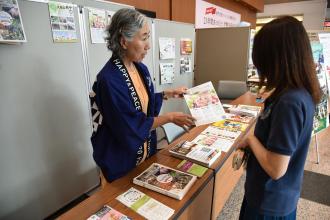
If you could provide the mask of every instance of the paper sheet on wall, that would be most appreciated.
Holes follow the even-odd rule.
[[[188,89],[186,94],[184,96],[185,100],[192,115],[196,120],[195,122],[196,126],[212,123],[221,120],[225,118],[225,112],[219,99],[213,86],[211,82],[205,83],[192,88]]]
[[[20,12],[17,0],[1,0],[0,3],[0,43],[26,42],[26,39],[24,29]]]
[[[106,12],[102,10],[92,9],[90,7],[89,12],[89,23],[91,38],[91,42],[94,43],[105,43],[105,39],[106,35],[105,31],[107,19],[106,21]]]
[[[174,63],[160,63],[160,81],[161,85],[166,84],[170,84],[174,82]]]
[[[160,58],[161,60],[166,59],[174,59],[175,57],[175,38],[167,38],[161,37],[160,36],[159,41]]]
[[[182,74],[192,72],[192,62],[190,57],[181,57],[180,60],[180,74]]]
[[[49,1],[48,6],[49,4],[49,10],[51,25],[52,33],[54,42],[58,43],[65,42],[77,42],[77,36],[74,17],[74,6],[71,4],[57,2]]]
[[[188,55],[192,53],[192,40],[188,38],[184,38],[180,40],[180,51],[182,55]]]
[[[253,77],[258,77],[257,70],[253,63],[252,58],[252,53],[254,37],[256,33],[256,30],[252,29],[250,31],[250,36],[249,53],[248,70],[248,76],[247,76],[248,78]]]

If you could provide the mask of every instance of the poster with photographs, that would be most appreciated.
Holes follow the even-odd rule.
[[[180,60],[180,74],[182,74],[192,72],[192,62],[190,57],[181,57]]]
[[[74,6],[71,4],[57,2],[49,1],[48,6],[49,4],[49,10],[53,39],[55,43],[72,42],[77,42],[77,36],[74,17]]]
[[[323,130],[329,126],[328,107],[328,92],[326,76],[326,75],[323,52],[323,47],[321,43],[316,41],[312,41],[314,42],[311,42],[311,46],[313,55],[313,58],[315,63],[317,76],[319,81],[320,87],[322,91],[322,97],[320,102],[316,107],[314,118],[313,127],[313,134],[315,134]]]
[[[183,38],[185,39],[181,39],[180,42],[180,49],[181,55],[190,55],[192,52],[192,40],[187,38]]]
[[[160,81],[161,85],[166,84],[170,84],[174,82],[174,63],[160,63]]]
[[[106,12],[102,10],[92,9],[90,7],[89,12],[89,23],[91,38],[91,42],[94,43],[105,43],[105,39],[106,35],[105,31],[107,19],[106,18]]]
[[[21,16],[17,0],[0,0],[0,43],[9,43],[22,42],[26,42],[26,39],[24,30]]]
[[[324,63],[325,63],[326,75],[328,90],[328,95],[330,95],[330,33],[328,32],[324,33],[319,33],[319,37],[320,43],[321,43],[323,47]]]
[[[174,59],[175,57],[175,38],[165,38],[161,37],[160,39],[159,37],[159,42],[160,58],[161,60],[166,59]]]

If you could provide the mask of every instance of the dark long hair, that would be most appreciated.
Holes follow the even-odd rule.
[[[300,21],[290,16],[284,16],[270,22],[263,26],[259,32],[255,35],[252,54],[253,62],[257,69],[260,77],[260,87],[265,85],[267,91],[274,89],[270,97],[277,99],[281,94],[289,89],[304,88],[311,94],[314,103],[318,103],[321,97],[321,93],[319,83],[317,77],[309,39],[305,29]]]

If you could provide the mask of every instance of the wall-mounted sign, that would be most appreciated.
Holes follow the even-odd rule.
[[[220,7],[216,5],[200,0],[196,0],[196,8],[195,27],[198,29],[206,28],[223,27],[234,27],[239,25],[241,19],[241,15],[237,13],[231,11]]]

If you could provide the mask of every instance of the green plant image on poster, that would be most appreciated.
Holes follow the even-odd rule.
[[[15,0],[1,0],[0,3],[0,42],[25,42],[26,40],[20,12],[18,5],[18,2]]]
[[[328,127],[329,123],[328,112],[328,92],[326,78],[325,66],[324,62],[323,47],[321,43],[316,41],[312,41],[311,44],[312,51],[315,64],[316,68],[316,73],[319,81],[321,92],[322,90],[322,97],[320,103],[316,105],[314,117],[313,128],[313,134],[315,134],[323,130]]]

